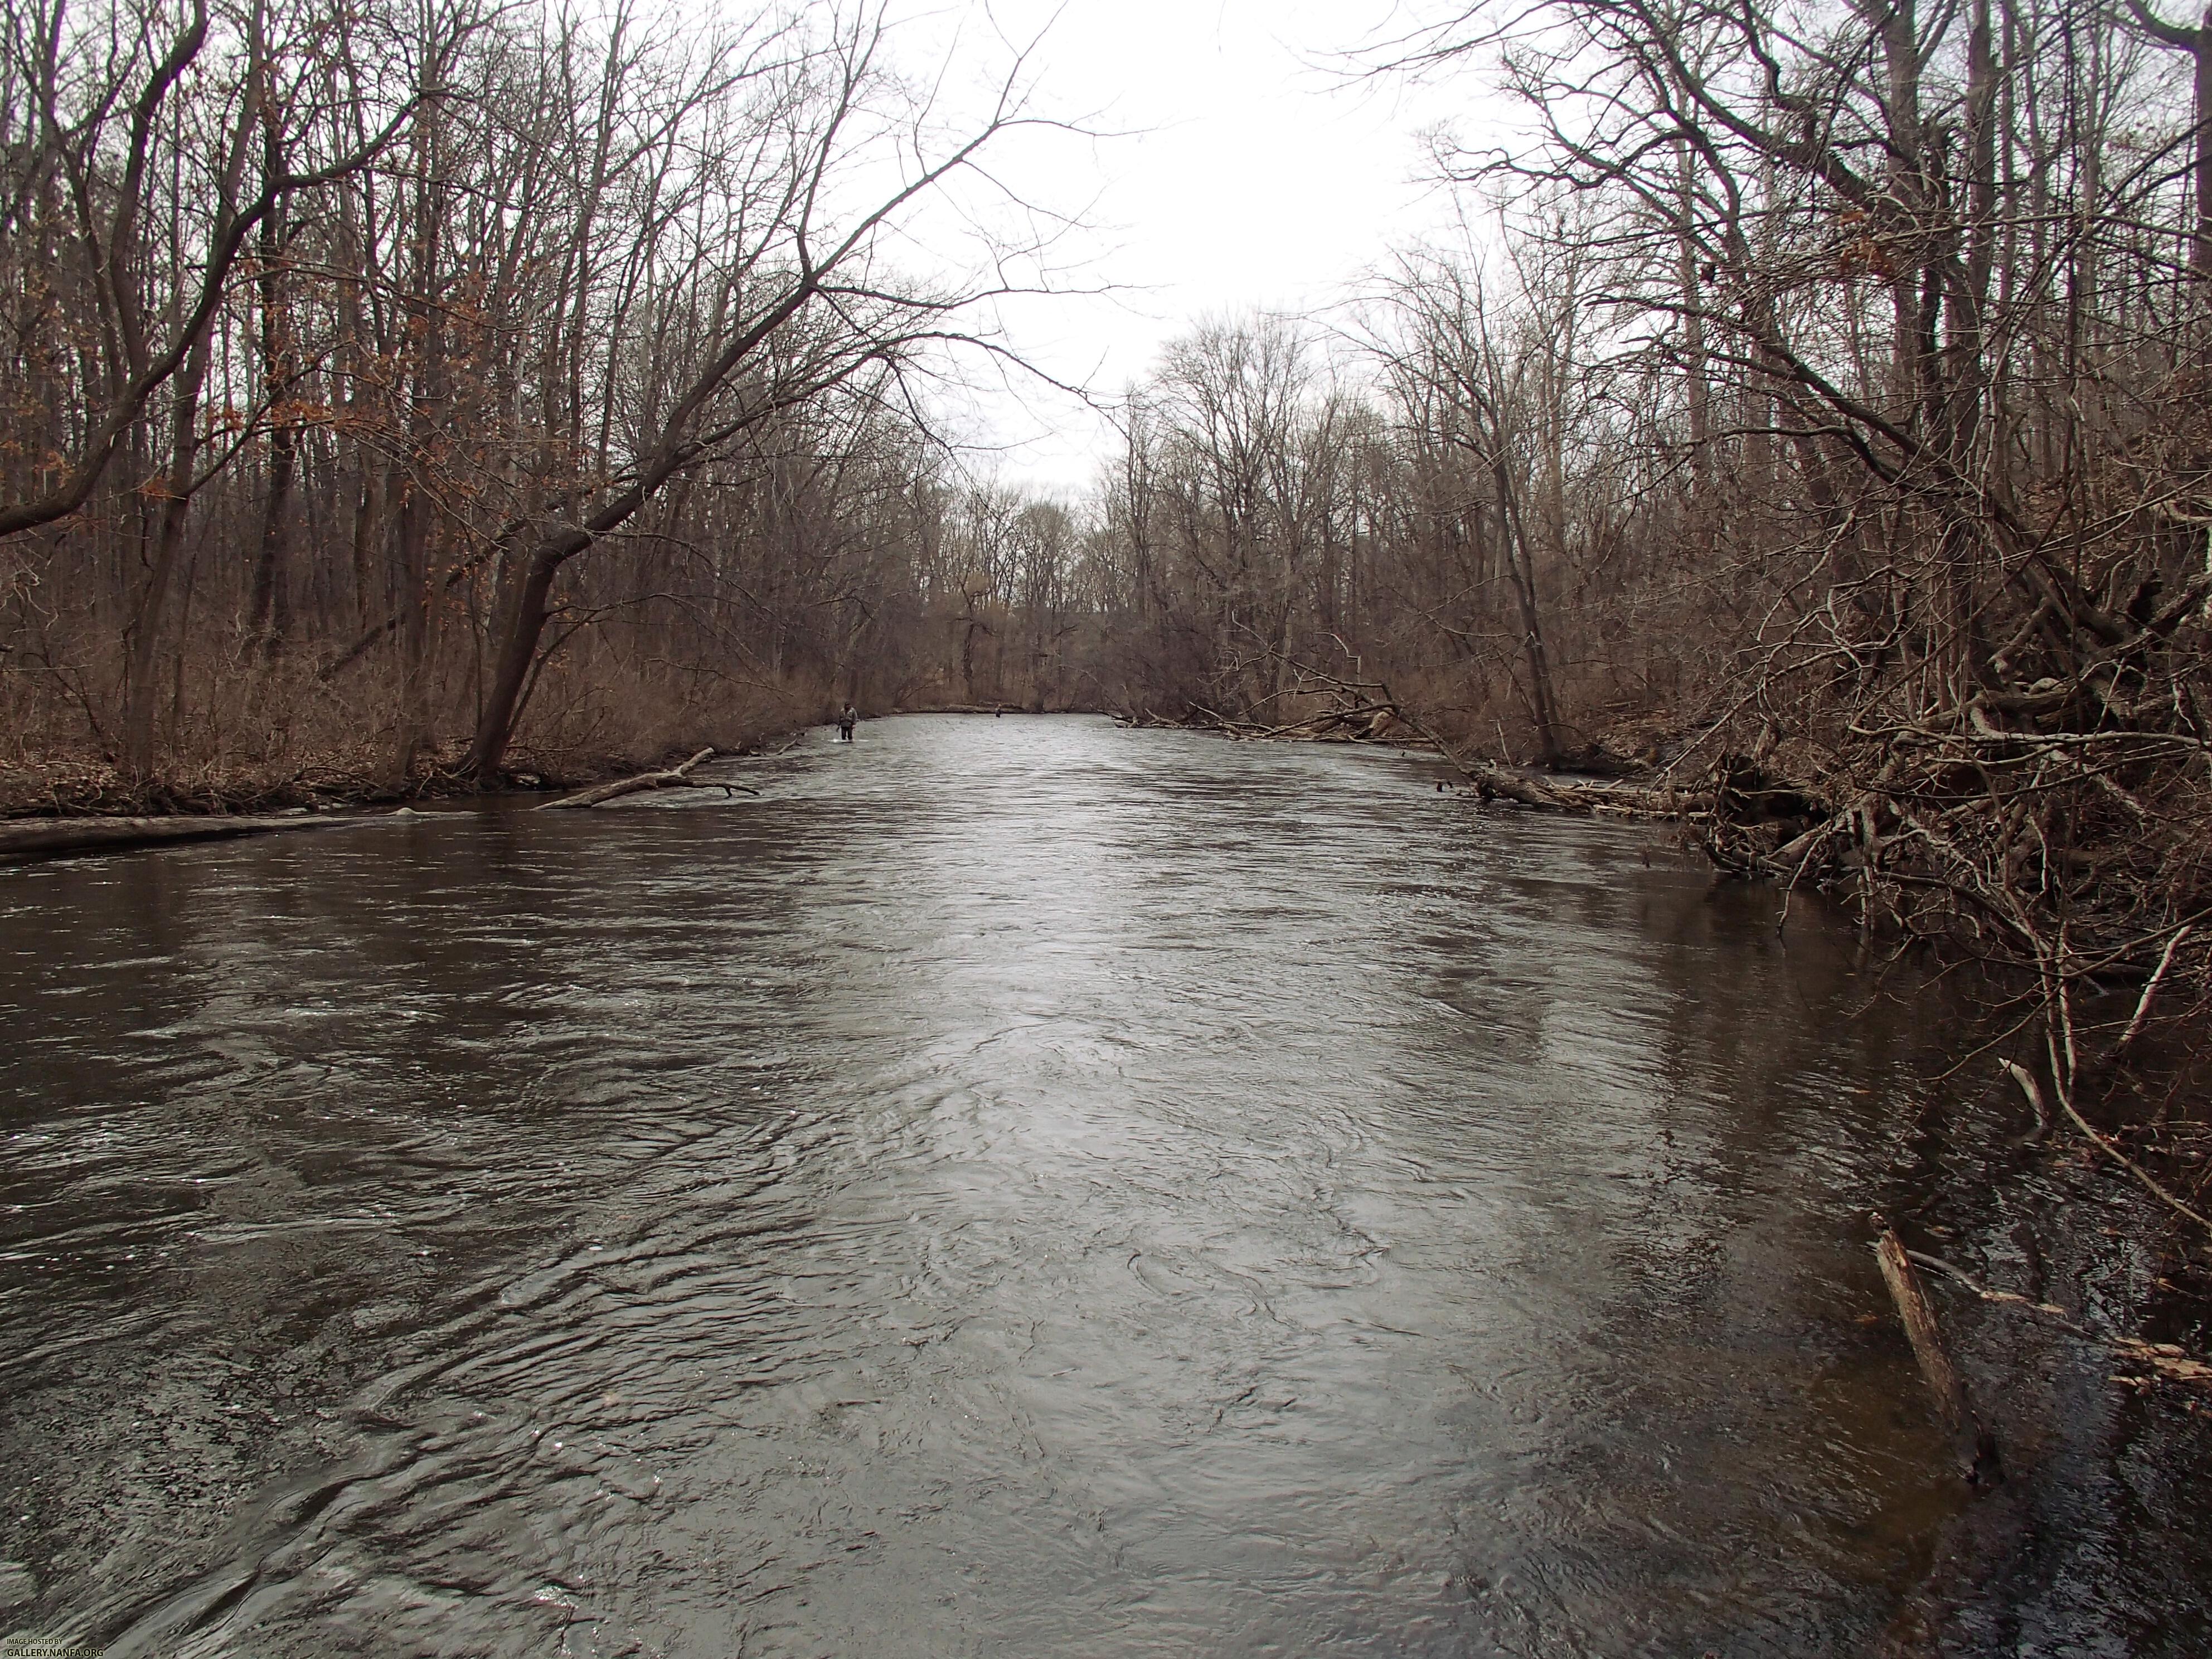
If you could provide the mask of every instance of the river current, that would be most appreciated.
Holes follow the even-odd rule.
[[[1798,1655],[1872,1652],[1951,1547],[1967,1505],[1869,1252],[1868,1212],[1883,1207],[2014,1289],[2079,1290],[2064,1239],[2018,1242],[2058,1199],[1983,1172],[1963,1148],[2014,1133],[1992,1090],[1939,1100],[1923,1079],[1966,1017],[1936,988],[1878,982],[1834,919],[1711,878],[1656,832],[1480,806],[1407,757],[1124,730],[1091,718],[904,717],[723,771],[762,793],[681,792],[571,814],[498,806],[0,873],[0,1628],[126,1655]],[[2203,1437],[2184,1404],[2114,1387],[2090,1348],[1944,1303],[2016,1415],[2017,1510],[1948,1638],[1988,1652],[2202,1652]],[[2117,1218],[2130,1197],[2086,1170],[2065,1213]],[[2122,1261],[2087,1291],[2124,1303],[2151,1267]]]

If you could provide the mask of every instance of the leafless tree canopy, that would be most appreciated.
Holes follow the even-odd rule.
[[[803,6],[708,24],[622,2],[607,12],[446,0],[368,9],[323,1],[10,0],[0,69],[0,286],[9,356],[0,514],[0,709],[17,763],[82,751],[95,772],[153,804],[240,769],[360,768],[407,787],[434,774],[495,775],[519,733],[549,757],[615,753],[782,716],[885,665],[901,617],[933,574],[913,549],[943,509],[945,466],[913,404],[913,384],[961,342],[993,345],[977,304],[1018,281],[1033,247],[999,238],[969,280],[900,270],[889,240],[930,198],[992,188],[980,158],[1027,116],[1014,64],[998,103],[960,127],[896,72],[875,11]]]

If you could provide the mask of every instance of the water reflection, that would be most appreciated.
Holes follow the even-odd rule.
[[[589,814],[435,814],[342,836],[223,844],[17,872],[0,879],[0,1015],[20,1036],[0,1077],[6,1544],[32,1582],[0,1621],[136,1653],[1797,1653],[1856,1651],[1882,1628],[1954,1503],[1899,1340],[1858,1318],[1882,1304],[1856,1219],[1910,1160],[1915,1025],[1864,1000],[1839,942],[1810,917],[1778,936],[1769,896],[1723,892],[1634,832],[1477,809],[1401,758],[1119,731],[1102,720],[914,719],[752,768],[761,799],[667,797]]]

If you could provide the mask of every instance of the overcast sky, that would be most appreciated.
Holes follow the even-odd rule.
[[[1442,233],[1453,213],[1449,197],[1423,182],[1422,129],[1460,114],[1455,100],[1478,96],[1472,74],[1449,86],[1348,85],[1327,63],[1390,25],[1392,0],[992,0],[990,5],[916,2],[898,57],[915,64],[960,33],[958,56],[977,65],[1005,60],[992,28],[1018,43],[1042,35],[1033,58],[1037,108],[1127,135],[1090,141],[1018,136],[1000,161],[1022,193],[1085,213],[1087,227],[1064,241],[1068,286],[1112,285],[1114,294],[1018,302],[1006,312],[1013,345],[1057,377],[1111,392],[1147,374],[1162,347],[1202,319],[1269,308],[1310,312],[1335,303],[1395,245]],[[984,392],[964,414],[963,422],[1004,449],[997,469],[1004,478],[1073,492],[1089,485],[1114,446],[1110,431],[1082,408],[1031,382],[1012,397]]]

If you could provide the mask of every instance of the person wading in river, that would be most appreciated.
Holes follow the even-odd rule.
[[[859,717],[855,708],[848,702],[836,720],[841,740],[849,742],[853,740],[854,730]]]

